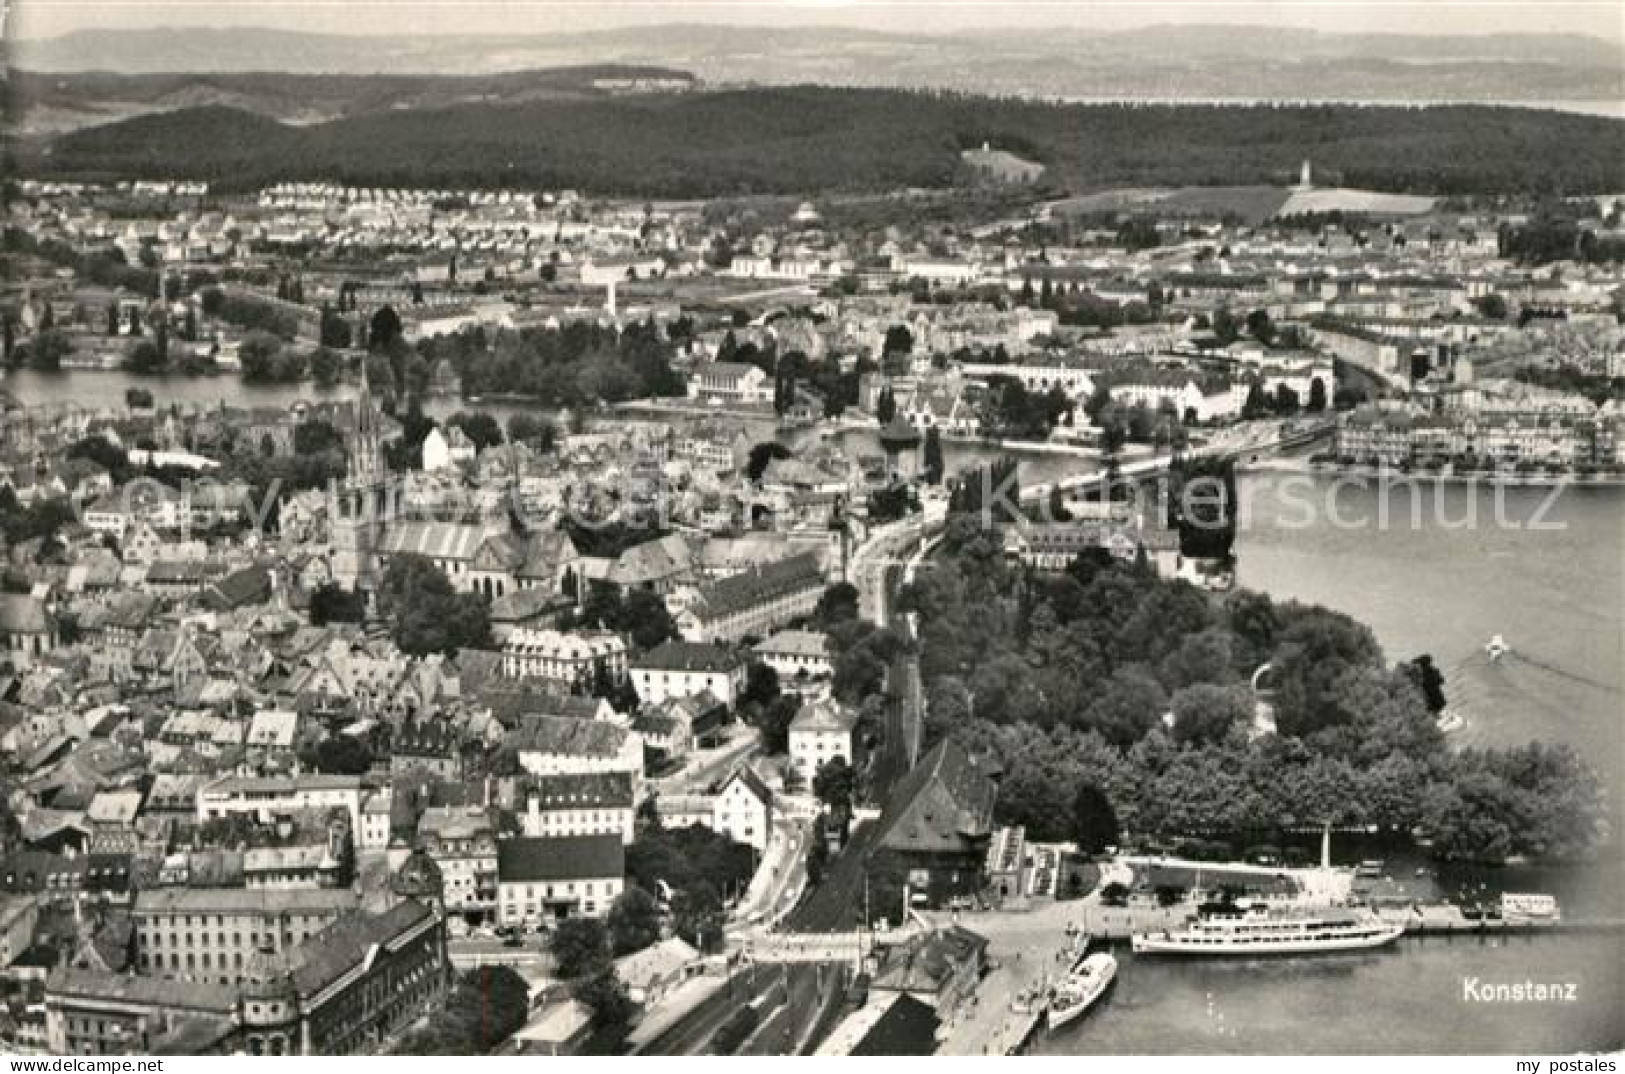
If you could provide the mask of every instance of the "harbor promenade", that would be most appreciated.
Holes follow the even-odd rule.
[[[988,958],[997,965],[978,985],[974,999],[961,1007],[948,1022],[937,1055],[1006,1055],[1015,1053],[1035,1031],[1042,1014],[1040,1007],[1022,1013],[1011,1009],[1016,998],[1040,991],[1068,971],[1076,947],[1067,934],[1068,925],[1083,926],[1081,902],[1045,902],[1025,912],[977,912],[921,914],[934,926],[961,925],[988,939]]]

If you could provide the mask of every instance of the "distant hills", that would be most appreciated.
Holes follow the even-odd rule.
[[[1061,30],[902,35],[831,27],[779,28],[677,25],[551,35],[340,36],[259,29],[152,29],[79,32],[53,39],[11,42],[12,68],[38,72],[187,73],[277,72],[310,74],[367,73],[468,75],[587,64],[650,65],[683,69],[710,83],[801,84],[954,89],[980,93],[1072,98],[1133,98],[1400,101],[1618,101],[1625,97],[1625,68],[1619,44],[1573,34],[1450,36],[1346,34],[1251,26],[1168,26],[1113,33]]]
[[[473,103],[514,104],[545,100],[606,98],[633,90],[690,88],[695,82],[690,73],[665,67],[622,65],[595,65],[462,76],[419,74],[164,73],[127,75],[98,72],[56,73],[13,71],[9,83],[11,129],[21,135],[52,134],[153,112],[221,106],[301,125],[366,114]]]
[[[20,174],[91,178],[175,177],[204,179],[225,189],[250,189],[283,179],[322,179],[364,185],[562,188],[649,197],[691,197],[773,193],[876,192],[977,182],[960,153],[983,144],[1044,166],[1041,182],[1049,191],[1078,191],[1118,185],[1283,185],[1294,180],[1299,162],[1312,158],[1319,180],[1381,191],[1427,194],[1615,190],[1625,149],[1625,122],[1584,115],[1479,106],[1408,108],[1333,106],[1080,105],[935,93],[802,86],[615,96],[584,92],[541,94],[521,77],[509,96],[429,106],[371,108],[326,121],[293,125],[247,110],[216,104],[170,110],[60,135],[15,141]],[[361,92],[343,80],[331,80],[333,99],[358,100]]]

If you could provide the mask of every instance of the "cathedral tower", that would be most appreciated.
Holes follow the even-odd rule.
[[[375,589],[379,578],[378,549],[387,512],[387,471],[383,457],[379,419],[371,396],[365,359],[363,357],[359,389],[355,403],[355,424],[346,440],[346,474],[330,503],[330,531],[333,550],[332,569],[335,582],[353,591],[370,592]]]

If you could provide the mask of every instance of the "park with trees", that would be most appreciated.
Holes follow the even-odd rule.
[[[902,606],[919,614],[928,739],[953,736],[977,755],[996,758],[1004,773],[996,808],[1000,823],[1025,825],[1032,839],[1075,839],[1079,787],[1098,788],[1125,838],[1142,845],[1231,840],[1237,846],[1326,825],[1374,828],[1402,841],[1423,833],[1442,859],[1499,862],[1515,856],[1569,860],[1589,855],[1608,838],[1603,793],[1595,773],[1573,749],[1560,745],[1452,750],[1437,726],[1444,693],[1429,659],[1389,664],[1370,629],[1343,614],[1239,589],[1221,599],[1140,565],[1081,555],[1064,573],[1035,573],[1004,557],[999,529],[963,515],[950,518],[941,550],[901,595]],[[1260,717],[1250,677],[1268,663],[1274,729]]]

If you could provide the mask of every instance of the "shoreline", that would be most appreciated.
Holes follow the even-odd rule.
[[[1237,464],[1237,476],[1300,475],[1335,478],[1348,477],[1383,480],[1395,483],[1406,481],[1446,483],[1467,485],[1480,484],[1513,487],[1625,487],[1625,473],[1602,473],[1583,475],[1573,472],[1562,473],[1514,474],[1490,471],[1478,471],[1445,473],[1420,469],[1402,470],[1397,468],[1363,465],[1313,464],[1303,460],[1282,457],[1265,461]]]

